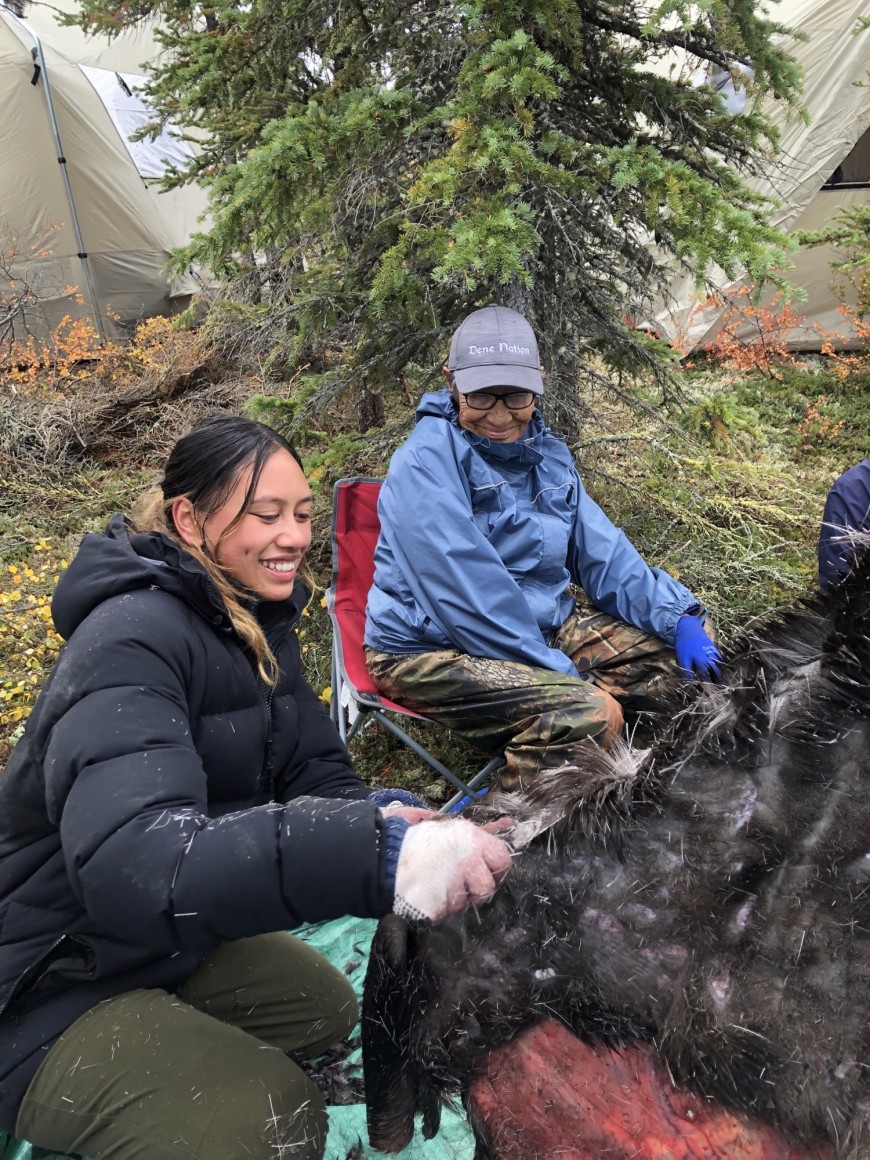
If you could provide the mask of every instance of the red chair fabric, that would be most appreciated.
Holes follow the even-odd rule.
[[[355,693],[400,713],[415,717],[419,715],[379,696],[366,666],[364,652],[365,608],[374,573],[374,552],[380,528],[377,510],[377,501],[382,481],[368,478],[353,478],[337,481],[334,492],[332,597],[330,610],[337,635],[344,675]]]
[[[332,581],[325,597],[333,628],[331,714],[342,737],[348,744],[367,721],[375,718],[422,759],[455,786],[458,792],[443,809],[448,810],[483,784],[503,760],[496,756],[466,784],[402,729],[387,713],[423,720],[428,719],[379,695],[366,666],[364,650],[365,609],[374,573],[374,553],[380,528],[377,510],[377,501],[382,481],[362,476],[338,480],[334,486],[332,533]]]

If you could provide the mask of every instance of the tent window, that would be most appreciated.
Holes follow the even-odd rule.
[[[823,189],[834,189],[846,187],[861,187],[870,185],[870,129],[868,129],[823,185]]]
[[[139,173],[145,179],[160,179],[171,167],[180,168],[186,166],[193,154],[189,145],[170,129],[155,136],[132,142],[130,137],[153,118],[153,112],[143,91],[148,79],[138,74],[120,73],[90,66],[80,66],[99,96]]]

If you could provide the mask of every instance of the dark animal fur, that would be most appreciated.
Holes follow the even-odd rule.
[[[480,1056],[543,1017],[557,1017],[585,1040],[614,1044],[650,1040],[676,1080],[777,1125],[797,1142],[831,1141],[843,1160],[870,1156],[870,551],[855,574],[824,600],[817,596],[744,637],[719,684],[695,687],[662,738],[632,765],[631,755],[592,751],[582,769],[541,777],[523,797],[501,797],[476,807],[478,820],[504,812],[523,818],[560,801],[565,819],[520,854],[491,904],[431,928],[413,928],[393,917],[382,921],[373,945],[363,1004],[364,1059],[371,1141],[383,1151],[399,1150],[413,1136],[415,1112],[424,1112],[424,1136],[437,1132],[441,1100],[465,1091]]]

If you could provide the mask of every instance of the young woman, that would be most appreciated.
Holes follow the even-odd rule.
[[[127,1158],[321,1157],[327,1118],[322,1097],[293,1060],[317,1054],[349,1032],[357,1018],[355,995],[341,972],[286,931],[305,921],[396,912],[436,920],[490,894],[510,862],[505,844],[465,820],[433,821],[427,811],[373,805],[322,706],[303,678],[294,626],[307,596],[298,574],[310,540],[311,495],[294,449],[273,430],[244,418],[219,415],[178,441],[167,462],[160,491],[132,524],[118,515],[103,535],[88,535],[58,585],[52,606],[56,626],[67,642],[0,780],[0,1128],[52,1151]]]

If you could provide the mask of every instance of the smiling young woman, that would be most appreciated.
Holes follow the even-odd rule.
[[[257,603],[289,600],[293,594],[311,538],[312,495],[295,449],[273,429],[237,416],[219,416],[205,422],[177,443],[166,463],[161,486],[140,499],[133,516],[138,530],[166,535],[183,545],[214,582],[232,625],[257,657],[261,677],[270,683],[275,679],[274,661],[261,623],[278,613],[256,613]]]
[[[378,805],[402,791],[372,791],[361,782],[324,707],[303,677],[295,625],[309,595],[299,574],[311,537],[311,493],[294,449],[272,429],[243,417],[220,414],[180,438],[168,458],[160,487],[140,505],[135,523],[116,515],[103,535],[88,535],[56,588],[52,608],[57,630],[67,641],[0,780],[0,1129],[53,1152],[131,1160],[147,1151],[154,1160],[321,1158],[327,1119],[324,1100],[294,1060],[319,1054],[351,1030],[357,1015],[355,994],[342,973],[288,931],[305,921],[396,913],[434,920],[490,895],[511,861],[505,843],[462,818],[434,822],[428,810]]]
[[[264,462],[253,487],[254,466],[241,471],[223,506],[199,523],[197,510],[186,495],[172,501],[172,522],[182,540],[189,546],[199,545],[242,587],[263,600],[286,599],[292,592],[303,557],[310,544],[312,496],[300,465],[289,451],[280,447]]]

